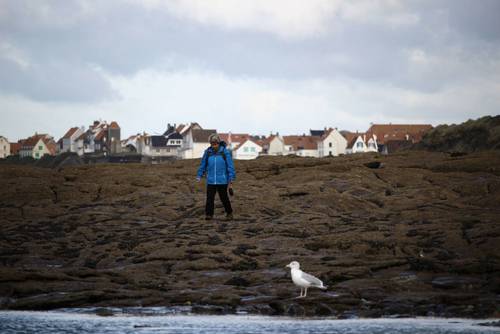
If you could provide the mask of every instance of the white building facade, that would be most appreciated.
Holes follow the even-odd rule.
[[[10,154],[10,144],[6,137],[0,136],[0,158],[5,158],[9,156]]]
[[[337,156],[342,154],[346,154],[347,145],[348,143],[346,139],[341,135],[337,129],[329,129],[323,135],[318,142],[318,157]]]
[[[233,157],[233,159],[238,160],[247,160],[256,159],[262,151],[262,146],[256,143],[252,140],[248,139],[233,149],[232,153]]]

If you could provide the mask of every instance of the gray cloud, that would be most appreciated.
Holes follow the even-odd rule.
[[[423,93],[437,92],[481,78],[487,78],[498,74],[498,65],[491,61],[500,55],[500,26],[494,15],[500,11],[500,1],[416,1],[404,2],[403,14],[419,19],[411,24],[392,25],[377,19],[353,20],[340,14],[332,16],[323,34],[312,35],[297,39],[284,39],[277,35],[250,29],[228,29],[218,26],[204,24],[177,17],[165,11],[148,9],[140,5],[121,1],[107,1],[86,6],[83,1],[7,1],[0,17],[0,37],[22,53],[29,65],[23,67],[10,58],[0,58],[0,90],[5,93],[22,95],[37,101],[60,101],[93,102],[116,98],[116,94],[97,68],[113,75],[131,76],[143,69],[155,69],[172,72],[191,69],[221,72],[230,77],[270,78],[295,81],[308,79],[357,80],[376,85],[380,84]]]

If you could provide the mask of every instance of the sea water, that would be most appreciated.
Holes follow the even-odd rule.
[[[430,318],[386,319],[351,319],[347,320],[325,319],[306,319],[237,315],[215,316],[158,314],[154,315],[120,314],[106,317],[81,312],[55,311],[42,312],[24,311],[0,311],[0,333],[4,334],[19,333],[53,334],[62,333],[90,333],[95,334],[118,333],[178,333],[182,334],[195,333],[227,333],[231,334],[254,333],[281,333],[304,334],[308,333],[321,334],[347,333],[358,334],[402,334],[489,333],[500,333],[500,328],[479,325],[493,320],[446,319]]]

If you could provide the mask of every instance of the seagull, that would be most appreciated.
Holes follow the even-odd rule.
[[[311,275],[300,270],[300,265],[298,261],[293,261],[285,267],[291,268],[291,272],[292,280],[294,284],[301,287],[301,294],[298,298],[302,298],[307,296],[307,289],[310,287],[316,287],[325,290],[327,287],[323,285],[323,282],[317,278]]]

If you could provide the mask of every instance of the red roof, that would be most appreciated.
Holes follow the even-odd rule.
[[[56,153],[56,143],[52,140],[45,137],[41,139],[45,144],[48,150],[50,155],[55,155]]]
[[[95,136],[95,140],[102,140],[104,137],[106,133],[106,131],[102,130]]]
[[[71,138],[71,136],[80,128],[76,127],[72,127],[74,128],[70,128],[62,138],[63,139],[67,139]]]
[[[308,136],[283,136],[283,138],[285,145],[289,145],[292,146],[294,151],[301,150],[301,149],[310,150],[316,150],[317,148],[318,137]]]
[[[375,134],[378,143],[384,144],[387,140],[411,140],[414,142],[420,141],[422,137],[428,130],[432,129],[432,125],[428,124],[373,124],[366,133],[368,138]]]
[[[347,145],[348,148],[352,147],[352,146],[355,142],[358,136],[363,135],[363,133],[361,133],[355,132],[357,133],[346,131],[341,131],[342,136],[345,138],[348,144]]]
[[[17,142],[19,143],[10,143],[10,151],[12,155],[14,155],[18,154],[22,144],[22,141]]]
[[[179,124],[175,130],[175,132],[176,132],[180,133],[181,131],[185,126],[184,124]]]
[[[248,134],[243,134],[223,133],[219,133],[219,135],[222,141],[224,141],[229,144],[230,143],[236,142],[237,143],[241,143],[250,138],[250,135]]]
[[[263,146],[256,141],[252,139],[248,138],[236,146],[233,150],[237,150],[242,146],[248,141],[255,143],[257,145],[262,147]]]
[[[320,138],[322,139],[320,140],[322,140],[326,139],[331,133],[334,129],[333,128],[329,128],[329,130],[328,128]]]
[[[22,140],[22,147],[33,147],[37,144],[40,139],[45,137],[48,135],[44,134],[37,134],[35,135],[30,137],[24,140]]]

